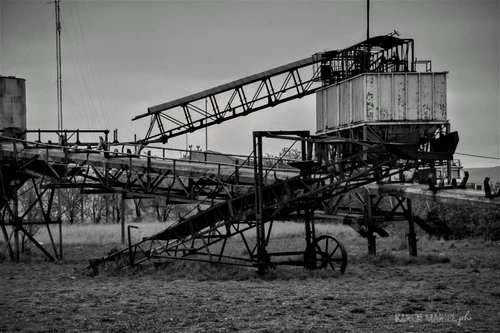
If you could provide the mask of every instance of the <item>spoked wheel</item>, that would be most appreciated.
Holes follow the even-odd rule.
[[[347,263],[347,253],[343,244],[334,237],[330,235],[321,235],[323,236],[316,237],[311,245],[311,249],[306,250],[306,263],[307,267],[315,269],[325,269],[330,268],[338,271],[343,274],[345,271]]]

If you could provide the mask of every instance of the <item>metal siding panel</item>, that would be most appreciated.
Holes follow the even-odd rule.
[[[380,103],[379,107],[380,111],[380,121],[387,121],[391,120],[392,108],[393,101],[392,96],[392,75],[380,75],[379,78]]]
[[[340,116],[341,118],[340,109],[340,90],[339,85],[336,85],[334,90],[332,92],[334,99],[335,102],[333,106],[335,111],[334,123],[333,123],[335,127],[341,126],[340,125]]]
[[[325,128],[323,124],[323,92],[325,91],[320,91],[316,93],[316,132],[318,132],[324,129]]]
[[[366,77],[366,97],[365,101],[366,107],[366,120],[370,122],[378,121],[378,95],[376,83],[378,75],[368,74]]]
[[[438,73],[434,75],[434,120],[447,120],[447,105],[446,82],[446,73]]]
[[[404,121],[408,120],[415,121],[446,120],[446,73],[396,73],[392,74],[366,74],[327,88],[317,94],[317,117],[317,125],[319,130],[337,128],[355,123],[368,122]]]
[[[350,80],[347,82],[348,86],[348,95],[350,96],[347,96],[349,104],[349,109],[348,107],[349,112],[348,123],[351,124],[352,124],[353,120],[353,84],[352,80]]]
[[[339,89],[338,85],[335,85],[330,92],[331,98],[331,106],[333,111],[332,115],[331,122],[332,127],[338,127],[339,125],[339,115],[340,117],[339,110],[339,100],[338,91]]]
[[[332,122],[331,120],[334,116],[335,111],[332,107],[333,103],[334,105],[334,101],[332,98],[332,93],[331,95],[332,88],[328,88],[325,92],[324,98],[327,111],[324,115],[324,119],[325,127],[327,128],[331,128],[332,126]]]
[[[364,76],[360,76],[352,80],[352,110],[353,122],[356,123],[364,121],[364,102],[363,104],[364,97]]]
[[[340,84],[339,87],[339,105],[340,121],[340,125],[348,125],[349,123],[349,108],[350,104],[349,85],[344,82],[344,83]]]
[[[393,74],[394,83],[393,88],[394,86],[395,109],[394,116],[393,120],[403,121],[406,120],[406,83],[405,74]]]
[[[421,94],[421,99],[420,97],[421,105],[421,112],[419,120],[432,120],[433,112],[433,91],[432,78],[432,74],[425,73],[421,75],[421,89],[420,87]]]
[[[419,97],[419,74],[407,74],[407,86],[406,84],[407,91],[407,120],[419,120],[419,104],[420,106]]]

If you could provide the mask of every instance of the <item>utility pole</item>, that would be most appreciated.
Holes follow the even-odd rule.
[[[368,40],[370,37],[370,33],[369,29],[370,23],[370,17],[369,13],[370,9],[370,0],[367,0],[367,26],[366,39]]]
[[[54,0],[55,8],[56,30],[56,56],[57,78],[57,115],[58,121],[57,130],[63,130],[62,100],[62,83],[61,48],[61,30],[60,7],[60,0]]]

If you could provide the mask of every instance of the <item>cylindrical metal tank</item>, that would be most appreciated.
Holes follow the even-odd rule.
[[[26,128],[26,102],[25,79],[18,78],[10,76],[8,77],[0,76],[0,132],[7,128],[14,127],[18,128],[24,131]]]
[[[447,121],[446,72],[437,73],[433,72],[419,73],[411,72],[407,73],[366,73],[320,90],[317,94],[317,132],[327,132],[332,129],[358,124],[391,123],[402,123],[409,122],[414,123],[434,121]]]

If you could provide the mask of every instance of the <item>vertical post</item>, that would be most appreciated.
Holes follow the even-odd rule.
[[[239,183],[239,161],[237,160],[235,160],[235,185],[238,185]],[[220,164],[219,165],[220,167]]]
[[[430,176],[432,179],[432,181],[433,185],[437,185],[437,175],[434,161],[430,161]]]
[[[147,173],[146,177],[147,181],[147,185],[146,187],[148,191],[151,189],[151,166],[152,168],[151,159],[151,151],[150,149],[147,153]]]
[[[2,231],[6,244],[9,254],[11,261],[14,261],[15,259],[14,252],[11,246],[10,238],[8,234],[7,230],[5,226],[5,222],[4,220],[0,220],[0,224]],[[1,258],[0,256],[0,260],[3,256],[3,253]]]
[[[262,191],[263,183],[263,175],[262,152],[262,136],[260,132],[253,132],[253,149],[255,162],[254,165],[255,197],[256,217],[255,215],[256,223],[257,250],[258,270],[258,275],[264,275],[266,268],[265,239],[265,234],[264,225],[262,217],[263,205]]]
[[[56,72],[57,78],[57,97],[58,119],[58,130],[63,130],[62,95],[62,77],[61,54],[61,31],[60,8],[60,3],[59,5],[60,0],[54,0],[55,8],[56,30],[56,64],[57,74]]]
[[[314,223],[311,218],[313,212],[304,204],[305,223],[305,227],[306,249],[307,253],[305,253],[305,267],[307,268],[314,269],[316,266],[316,258],[314,254],[314,240],[315,236]],[[312,143],[306,142],[305,140],[301,140],[301,155],[302,161],[312,160],[313,150]],[[302,171],[304,180],[305,180],[310,177],[306,175],[311,171],[308,168],[300,170]],[[307,189],[304,190],[307,191]]]
[[[125,244],[125,193],[123,192],[121,196],[121,212],[120,216],[121,228],[121,243],[124,244]]]
[[[131,232],[131,228],[138,229],[138,227],[129,225],[127,229],[128,231],[128,238],[129,256],[129,263],[132,267],[134,264],[135,255],[132,253],[132,249]]]
[[[208,151],[208,126],[205,122],[205,151]],[[205,114],[208,115],[208,102],[206,97],[205,100]]]
[[[307,159],[307,146],[305,141],[303,140],[301,140],[301,157],[302,161],[308,160]]]
[[[369,16],[370,8],[370,0],[367,0],[367,26],[366,39],[368,40],[370,37],[369,29],[370,23],[370,14]]]
[[[19,233],[20,229],[21,219],[19,219],[19,210],[18,203],[17,186],[14,190],[12,199],[13,201],[13,210],[14,215],[13,217],[14,226],[14,231],[15,253],[15,258],[16,262],[20,262],[20,244]]]
[[[315,232],[314,223],[311,219],[310,211],[306,206],[304,210],[305,216],[305,223],[306,243],[305,264],[305,268],[312,269],[316,268],[316,257],[314,253],[315,249],[314,246]]]
[[[367,229],[368,251],[369,255],[371,255],[375,256],[376,254],[376,237],[373,232],[373,227],[372,222],[373,224],[372,215],[372,205],[371,198],[369,190],[365,188],[365,206],[364,204],[365,212],[364,216],[365,220],[365,225]]]
[[[62,227],[62,220],[57,221],[59,222],[59,228],[59,260],[63,260],[63,244]]]
[[[409,232],[407,236],[408,237],[409,247],[409,255],[414,257],[417,256],[417,252],[416,235],[414,229],[414,224],[411,199],[407,199],[407,211],[409,226]]]
[[[447,163],[447,183],[448,185],[451,184],[452,178],[452,166],[453,160],[448,160]],[[450,134],[450,124],[446,124],[446,135]]]

